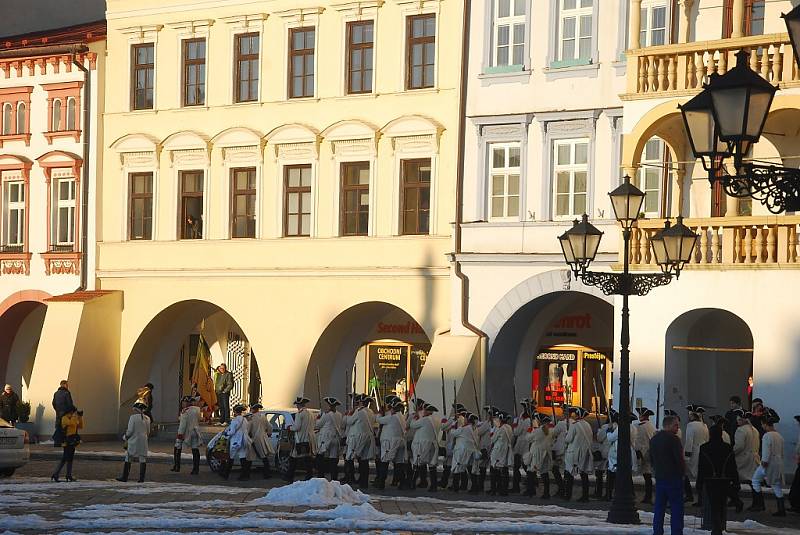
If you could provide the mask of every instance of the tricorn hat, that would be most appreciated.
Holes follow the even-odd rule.
[[[465,407],[462,403],[456,402],[455,401],[452,405],[453,408],[456,409],[457,412],[465,409]]]
[[[142,401],[138,400],[133,404],[133,408],[141,410],[147,410],[147,405]]]
[[[428,403],[427,402],[424,406],[424,410],[430,412],[434,413],[439,411],[439,409],[432,404]]]
[[[795,415],[794,418],[799,424],[800,422],[800,415]]]
[[[764,416],[765,421],[771,425],[773,425],[780,422],[780,417],[778,413],[774,409],[770,408],[766,408]]]
[[[235,413],[240,413],[244,411],[245,410],[245,406],[241,404],[237,404],[233,406],[232,411]]]
[[[664,409],[664,416],[666,416],[679,417],[678,413],[674,410],[670,409]]]
[[[299,406],[303,406],[308,403],[309,403],[310,400],[302,396],[298,396],[293,403],[294,405]]]
[[[260,403],[254,403],[256,404],[252,404],[250,407],[251,410],[258,410],[263,409],[263,405]]]
[[[734,415],[738,418],[745,418],[746,412],[744,409],[739,408],[732,411]]]
[[[335,397],[326,397],[322,400],[330,406],[333,407],[341,405],[341,401],[340,403]]]
[[[402,401],[399,397],[393,394],[391,394],[384,397],[384,404],[390,406],[391,406],[398,402]]]
[[[646,407],[637,407],[636,410],[639,416],[639,418],[643,418],[647,417],[654,416],[654,412],[648,408]]]
[[[691,413],[700,414],[701,414],[705,413],[705,409],[702,406],[694,404],[691,404],[686,406],[686,410]]]

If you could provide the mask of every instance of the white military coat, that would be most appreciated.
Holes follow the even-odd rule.
[[[338,459],[341,447],[341,439],[345,434],[344,416],[337,411],[332,410],[322,414],[317,420],[315,426],[317,433],[317,445],[318,453],[330,459]]]
[[[758,432],[747,419],[745,424],[738,427],[735,433],[735,439],[733,447],[739,477],[741,481],[750,481],[755,471],[760,464],[760,437]]]
[[[589,423],[581,419],[571,423],[565,439],[567,446],[565,454],[565,471],[569,472],[573,474],[580,473],[589,473],[593,471],[593,457],[591,451],[593,439],[592,440],[593,433]]]
[[[377,416],[377,421],[382,427],[380,438],[381,447],[380,458],[382,462],[403,463],[406,457],[406,444],[405,440],[406,422],[404,414],[399,413],[390,413],[383,416]]]
[[[528,417],[520,417],[517,422],[515,427],[513,429],[514,441],[513,454],[521,456],[528,452],[530,444],[531,434],[527,431],[532,425],[532,420]]]
[[[454,443],[452,465],[452,469],[453,473],[462,473],[469,470],[471,466],[476,469],[478,464],[474,462],[480,458],[480,451],[479,447],[480,437],[476,428],[470,424],[466,424],[450,431],[454,438]]]
[[[249,432],[249,423],[245,417],[240,414],[232,419],[225,431],[225,435],[229,438],[229,455],[232,460],[240,459],[251,460],[255,459],[255,454]]]
[[[272,444],[271,437],[273,431],[273,427],[265,413],[261,412],[257,412],[249,415],[249,433],[255,452],[260,459],[269,458],[275,454],[274,448]]]
[[[148,436],[150,429],[150,419],[145,415],[139,412],[136,412],[130,416],[126,431],[122,439],[127,443],[126,454],[126,462],[130,462],[133,458],[139,458],[139,462],[145,462],[148,454]]]
[[[513,431],[508,424],[503,424],[499,427],[495,427],[492,431],[491,441],[490,464],[491,468],[504,468],[513,464],[513,453],[512,449],[513,435]]]
[[[553,462],[552,457],[553,441],[554,439],[552,429],[546,429],[547,425],[542,425],[533,431],[529,448],[529,471],[541,474],[547,473],[552,470]]]
[[[608,456],[608,470],[612,472],[617,472],[618,451],[619,425],[614,424],[613,428],[609,428],[606,432],[606,439],[609,445]],[[632,428],[631,433],[631,447],[632,471],[634,472],[638,470],[638,462],[633,445],[635,436]]]
[[[375,453],[375,440],[370,409],[364,407],[360,407],[351,415],[345,416],[344,420],[348,428],[346,443],[347,445],[346,460],[368,460],[373,458]]]
[[[412,442],[412,461],[415,466],[426,465],[432,467],[438,466],[438,455],[439,441],[438,436],[440,432],[440,423],[434,415],[429,415],[410,420],[408,426],[416,430]]]
[[[201,410],[199,406],[191,405],[182,410],[180,416],[178,429],[177,433],[179,437],[176,441],[175,447],[181,449],[183,445],[187,445],[192,449],[196,449],[202,446],[204,442],[200,433],[199,425],[201,417]]]
[[[697,479],[699,464],[699,451],[701,446],[709,441],[709,432],[706,424],[700,421],[692,421],[687,424],[686,431],[686,435],[684,443],[684,450],[687,455],[687,468],[688,476],[693,480]]]
[[[648,420],[647,420],[638,424],[635,442],[635,450],[640,454],[639,463],[640,472],[643,474],[652,474],[652,469],[649,452],[650,439],[656,434],[656,430],[653,424]]]
[[[317,450],[315,430],[315,418],[306,408],[301,408],[294,416],[294,420],[290,428],[294,435],[295,444],[308,443],[310,450],[310,455],[314,456]],[[294,449],[291,454],[294,458],[299,455]]]
[[[770,431],[765,433],[762,439],[762,463],[769,463],[765,469],[765,480],[769,485],[774,487],[777,485],[784,486],[784,480],[783,466],[784,462],[784,438],[776,431]]]

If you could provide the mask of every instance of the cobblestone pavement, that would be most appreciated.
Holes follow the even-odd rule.
[[[426,491],[399,492],[394,489],[378,494],[370,491],[370,504],[335,508],[278,506],[253,502],[264,497],[270,488],[283,485],[279,479],[238,481],[236,471],[228,482],[203,467],[199,476],[190,476],[186,467],[178,474],[169,471],[169,463],[149,463],[146,484],[115,482],[122,463],[77,458],[74,473],[77,483],[49,482],[55,462],[48,460],[33,460],[10,479],[0,480],[0,532],[22,533],[234,533],[241,535],[252,533],[499,533],[652,533],[650,513],[641,511],[643,525],[638,527],[610,526],[604,523],[607,503],[594,501],[587,504],[554,500],[549,502],[511,495],[502,502],[492,502],[490,497],[442,492],[431,494]],[[728,533],[744,534],[800,533],[787,528],[800,526],[800,516],[789,517],[780,522],[767,515],[759,514],[754,521],[745,521],[744,515],[731,515]],[[699,528],[699,521],[695,516],[686,520],[687,528]],[[135,464],[131,476],[139,475]]]

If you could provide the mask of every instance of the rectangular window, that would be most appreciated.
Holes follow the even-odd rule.
[[[254,101],[258,100],[259,66],[259,33],[248,33],[235,36],[235,56],[234,60],[235,70],[234,101],[238,103]]]
[[[369,184],[370,166],[369,162],[347,162],[341,164],[341,186],[340,199],[341,235],[346,236],[366,236],[368,232],[369,210]]]
[[[289,41],[289,98],[314,97],[315,42],[315,27],[306,27],[290,29]]]
[[[311,212],[311,197],[312,169],[311,165],[293,165],[284,167],[285,192],[284,197],[284,235],[288,237],[297,236],[310,236]]]
[[[742,32],[744,36],[763,35],[764,31],[764,20],[765,0],[744,0],[744,16]],[[731,38],[733,31],[733,7],[734,0],[724,0],[723,5],[723,23],[722,38]]]
[[[153,173],[132,173],[129,178],[129,229],[128,236],[130,240],[152,240],[153,214]]]
[[[526,6],[527,0],[495,0],[494,9],[493,40],[494,44],[493,65],[498,66],[524,65],[524,54],[526,31]]]
[[[75,242],[75,220],[76,182],[74,178],[62,178],[54,181],[54,207],[55,211],[54,218],[54,225],[55,245],[59,247],[67,247],[71,248]]]
[[[560,0],[559,23],[559,61],[588,61],[592,59],[593,20],[593,0]]]
[[[665,181],[666,163],[665,144],[660,138],[654,137],[647,141],[640,162],[640,167],[637,174],[637,187],[646,194],[642,209],[646,217],[659,217],[662,212],[662,192]]]
[[[406,67],[406,89],[418,89],[434,87],[435,69],[436,19],[435,14],[426,14],[422,15],[409,16],[407,20]]]
[[[256,205],[257,193],[255,168],[236,168],[231,170],[231,238],[256,238]]]
[[[351,22],[347,24],[348,55],[347,60],[347,90],[348,94],[369,93],[373,91],[373,61],[374,39],[374,21],[367,21]]]
[[[203,232],[204,192],[204,175],[203,171],[198,170],[180,171],[180,206],[179,239],[203,239]]]
[[[188,106],[205,105],[205,99],[206,55],[206,40],[202,38],[197,39],[188,39],[183,41],[183,105]]]
[[[588,156],[589,142],[585,139],[569,139],[554,142],[554,158],[555,214],[556,218],[566,218],[579,216],[587,211]]]
[[[641,18],[640,35],[640,47],[655,46],[666,44],[667,36],[667,6],[665,0],[655,0],[657,1],[643,2],[640,11]]]
[[[154,105],[154,43],[148,43],[132,46],[132,93],[131,97],[133,110],[153,109]]]
[[[420,234],[428,234],[430,230],[430,200],[431,178],[431,159],[414,159],[412,160],[402,160],[401,165],[401,234],[407,235]]]
[[[25,199],[26,191],[24,181],[9,181],[4,184],[3,199],[3,223],[2,250],[5,252],[23,252],[25,246],[24,242],[25,226]]]
[[[518,218],[520,206],[520,143],[499,143],[490,145],[489,151],[491,160],[489,172],[489,193],[490,219]]]

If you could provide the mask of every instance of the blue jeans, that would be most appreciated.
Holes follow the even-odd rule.
[[[671,513],[671,535],[683,535],[684,516],[683,487],[683,478],[671,478],[669,479],[657,479],[655,489],[655,499],[653,525],[653,531],[654,535],[664,535],[664,528],[665,506],[669,502]]]

